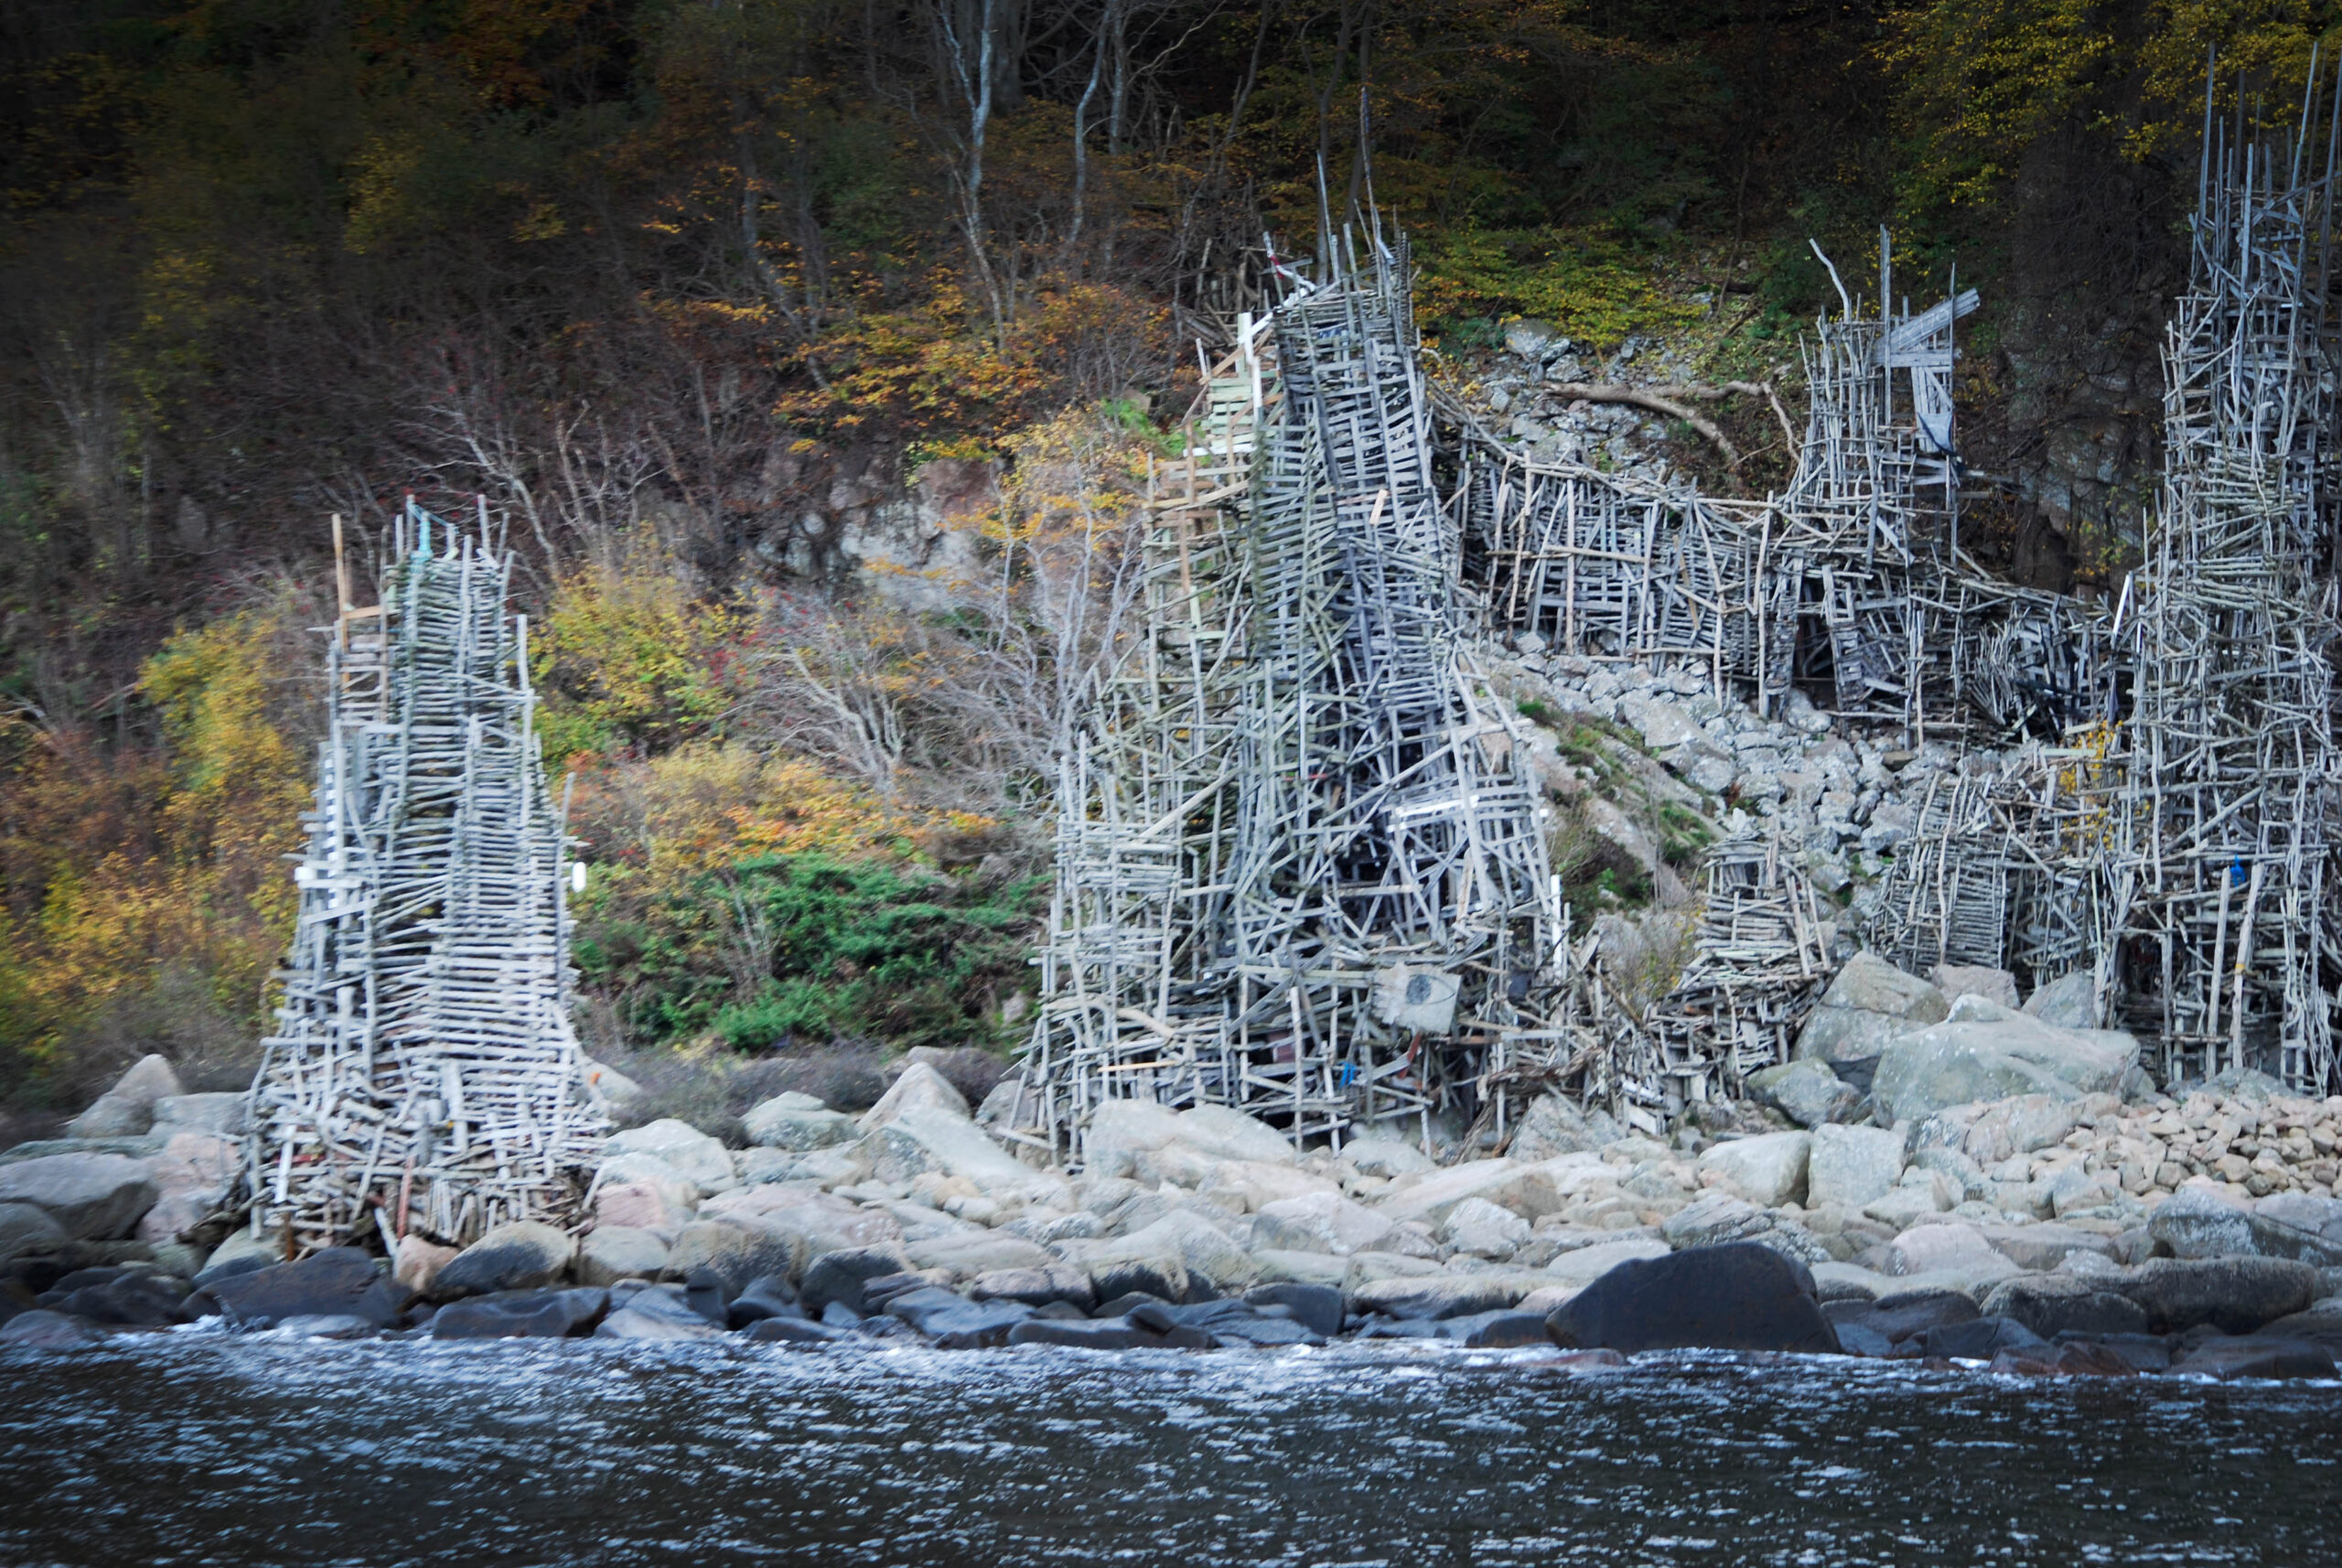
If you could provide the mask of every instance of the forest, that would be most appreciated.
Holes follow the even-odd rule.
[[[520,559],[546,746],[593,875],[577,914],[587,1045],[673,1100],[791,1071],[844,1073],[913,1044],[1012,1048],[1034,986],[1025,954],[1047,891],[1056,756],[1125,629],[1128,527],[1149,463],[1176,456],[1198,357],[1334,213],[1372,206],[1412,236],[1434,372],[1463,389],[1513,319],[1535,317],[1605,355],[1686,341],[1714,381],[1756,366],[1795,387],[1799,337],[1830,287],[1818,255],[1873,257],[1885,224],[1913,295],[1957,275],[1987,301],[1962,339],[1963,457],[1989,489],[1977,553],[2015,579],[2067,588],[2121,567],[2154,471],[2155,360],[2184,248],[2208,56],[2219,54],[2218,112],[2275,123],[2342,41],[2342,7],[2253,0],[18,0],[0,24],[0,1111],[38,1123],[151,1049],[173,1056],[188,1088],[242,1088],[269,1019],[320,716],[321,625],[333,616],[329,516],[344,518],[364,577],[406,497],[451,516],[485,510]],[[951,517],[972,542],[946,594],[887,582],[885,541]],[[1715,483],[1763,489],[1793,460],[1779,439]]]

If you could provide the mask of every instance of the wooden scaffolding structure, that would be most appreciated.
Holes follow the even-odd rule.
[[[305,853],[295,871],[300,904],[277,1019],[253,1085],[246,1177],[252,1228],[302,1251],[379,1235],[387,1246],[412,1230],[460,1243],[510,1219],[568,1220],[600,1148],[604,1122],[590,1100],[569,1015],[568,863],[563,822],[548,797],[529,678],[526,621],[507,612],[512,562],[489,545],[484,506],[476,536],[410,503],[397,521],[379,606],[354,607],[336,519],[339,614],[328,635],[328,723]]]
[[[1511,721],[1468,667],[1460,633],[1459,538],[1434,482],[1431,416],[1416,353],[1404,241],[1376,238],[1365,264],[1329,247],[1324,278],[1297,287],[1264,323],[1245,319],[1190,419],[1188,457],[1158,472],[1145,550],[1146,623],[1064,768],[1056,896],[1017,1136],[1078,1155],[1090,1112],[1108,1099],[1235,1106],[1305,1135],[1496,1103],[1509,1067],[1560,1037],[1552,1011],[1566,993],[1566,914],[1548,863],[1541,803]]]

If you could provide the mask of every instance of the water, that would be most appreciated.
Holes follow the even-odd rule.
[[[1365,1345],[1274,1354],[882,1348],[818,1355],[742,1344],[302,1342],[185,1333],[121,1338],[79,1353],[0,1352],[0,1564],[1390,1564],[2330,1563],[2342,1560],[2342,1387],[2212,1384],[2168,1380],[2035,1381],[1827,1359],[1649,1358],[1605,1375],[1565,1370],[1538,1353]]]

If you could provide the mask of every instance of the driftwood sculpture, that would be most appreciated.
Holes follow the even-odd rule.
[[[295,873],[301,898],[278,1018],[253,1086],[247,1177],[252,1229],[301,1251],[376,1234],[390,1245],[412,1230],[462,1242],[505,1220],[569,1218],[599,1149],[604,1121],[590,1101],[568,1013],[567,863],[562,821],[548,798],[527,672],[526,621],[506,612],[511,563],[478,538],[410,505],[398,524],[379,607],[353,607],[345,567],[329,653],[328,727],[305,854]]]

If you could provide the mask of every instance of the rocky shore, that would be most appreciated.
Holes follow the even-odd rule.
[[[1847,964],[1804,1030],[1796,1061],[1755,1076],[1748,1102],[1696,1109],[1660,1143],[1551,1096],[1533,1102],[1496,1154],[1376,1135],[1297,1151],[1278,1130],[1233,1111],[1116,1101],[1095,1112],[1078,1175],[1016,1157],[932,1061],[908,1061],[883,1099],[858,1116],[787,1094],[751,1111],[742,1149],[671,1119],[614,1135],[576,1234],[540,1223],[502,1227],[460,1252],[410,1235],[387,1258],[344,1247],[286,1263],[272,1237],[191,1244],[233,1172],[241,1096],[179,1095],[158,1058],[142,1063],[62,1139],[0,1154],[0,1343],[58,1348],[211,1319],[227,1329],[325,1337],[743,1338],[804,1348],[897,1339],[962,1348],[1036,1343],[1102,1348],[1301,1347],[1344,1337],[1547,1347],[1595,1360],[1681,1346],[1972,1362],[2019,1373],[2333,1377],[2342,1339],[2342,1097],[2306,1101],[2252,1073],[2155,1093],[2129,1036],[2063,1026],[2056,985],[2013,1009],[2014,985],[1996,972],[1910,977],[1864,954]]]

